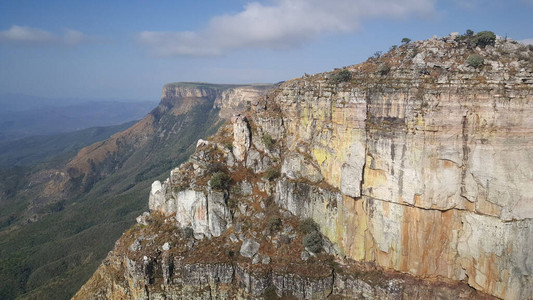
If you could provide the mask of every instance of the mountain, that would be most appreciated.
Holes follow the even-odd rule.
[[[47,163],[40,167],[27,170],[21,167],[3,171],[5,176],[0,179],[0,293],[0,299],[11,299],[16,297],[32,299],[66,299],[71,297],[90,276],[124,230],[132,225],[136,217],[147,207],[145,200],[148,195],[150,184],[163,176],[174,166],[186,160],[194,150],[197,140],[212,134],[225,122],[225,116],[242,111],[249,107],[234,99],[258,97],[270,89],[271,85],[218,85],[198,83],[174,83],[164,86],[160,104],[142,119],[127,129],[82,149],[66,162],[62,160],[57,163]]]
[[[123,124],[104,127],[94,127],[66,133],[52,135],[36,136],[32,136],[12,141],[0,142],[0,168],[4,168],[16,166],[27,166],[46,161],[60,155],[67,155],[70,153],[75,153],[82,148],[98,141],[104,140],[116,133],[124,130],[132,126],[137,121],[131,121]]]
[[[60,99],[54,99],[17,95],[1,95],[0,100],[2,107],[0,114],[0,142],[8,141],[36,135],[47,135],[79,130],[91,127],[115,125],[142,118],[156,104],[148,101],[139,102],[101,101],[80,100]]]
[[[98,269],[73,299],[276,299],[280,298],[317,299],[529,299],[533,298],[533,202],[531,190],[533,178],[533,48],[505,39],[498,39],[491,32],[481,32],[475,35],[451,36],[407,43],[358,65],[287,81],[258,101],[250,101],[250,109],[234,117],[214,135],[197,143],[196,150],[189,160],[173,169],[167,179],[153,182],[148,200],[149,210],[137,217],[137,224],[126,230]],[[189,93],[201,93],[197,87]]]

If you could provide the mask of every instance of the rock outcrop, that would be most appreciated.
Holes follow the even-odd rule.
[[[115,291],[128,291],[127,298],[163,298],[206,297],[219,298],[283,296],[290,295],[303,299],[328,297],[377,299],[476,298],[529,299],[533,297],[533,195],[529,190],[533,183],[533,50],[527,47],[501,38],[486,47],[477,47],[454,36],[409,43],[359,65],[288,81],[265,97],[248,101],[251,109],[234,118],[206,143],[200,143],[189,161],[172,171],[168,181],[153,183],[150,198],[151,217],[164,219],[138,225],[120,239],[115,250],[79,294],[118,295]],[[323,242],[318,255],[308,250],[313,242],[297,224],[309,217],[318,224]],[[170,256],[159,250],[163,235],[173,233],[175,237],[169,247],[177,252]],[[133,258],[142,254],[149,258],[135,262],[136,273],[123,271]],[[467,57],[472,54],[484,57],[482,66],[470,66]],[[131,239],[144,238],[140,249]],[[174,227],[161,230],[155,224]],[[159,285],[157,279],[173,284]],[[148,231],[157,229],[150,240]],[[173,256],[173,264],[164,261]]]

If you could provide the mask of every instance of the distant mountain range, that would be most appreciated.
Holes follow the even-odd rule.
[[[121,101],[60,98],[56,99],[12,94],[0,95],[0,142],[13,140],[36,135],[46,135],[74,131],[91,127],[116,125],[141,118],[156,105],[156,101]]]

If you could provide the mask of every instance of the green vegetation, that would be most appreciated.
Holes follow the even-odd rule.
[[[228,175],[225,173],[220,171],[213,174],[209,182],[209,185],[215,190],[224,190],[228,188],[229,183],[230,179]]]
[[[274,144],[275,144],[275,140],[269,135],[271,134],[265,133],[262,137],[262,141],[265,146],[269,151],[273,150]]]
[[[195,149],[196,140],[215,133],[222,123],[218,117],[218,111],[212,109],[212,104],[207,103],[195,107],[186,114],[177,116],[169,114],[154,114],[155,120],[154,127],[156,131],[163,128],[181,128],[179,132],[161,131],[166,134],[155,134],[144,147],[123,143],[119,145],[120,153],[107,159],[101,164],[94,164],[94,173],[85,187],[90,192],[71,196],[65,201],[33,207],[43,216],[38,220],[27,224],[27,207],[40,195],[35,183],[28,188],[29,176],[46,167],[57,167],[57,162],[28,167],[19,167],[0,171],[0,289],[0,299],[30,298],[35,299],[69,299],[90,277],[124,231],[134,224],[135,218],[147,209],[147,201],[151,182],[166,178],[170,169],[185,161]]]
[[[339,83],[343,82],[347,82],[351,80],[351,75],[350,71],[346,70],[342,70],[334,74],[332,78],[334,82]]]
[[[474,36],[473,41],[476,45],[481,47],[483,48],[486,46],[490,45],[494,45],[496,37],[496,36],[493,32],[489,31],[481,31]]]
[[[402,38],[401,42],[402,44],[406,44],[411,42],[411,39],[406,37]]]
[[[27,137],[18,140],[5,142],[0,143],[0,167],[8,167],[26,165],[30,165],[49,160],[60,155],[65,155],[66,159],[73,157],[79,149],[99,141],[104,140],[116,133],[124,130],[132,126],[137,121],[133,121],[119,125],[103,127],[95,127],[72,132],[53,135]]]
[[[298,228],[302,233],[307,234],[319,230],[319,225],[311,218],[306,218],[302,220],[299,225]]]
[[[185,227],[183,230],[184,237],[188,239],[189,239],[193,238],[194,234],[194,230],[190,227]]]
[[[484,61],[483,57],[480,56],[475,54],[470,54],[466,60],[466,63],[470,66],[477,68],[482,65]]]
[[[280,230],[282,227],[282,219],[276,216],[275,217],[271,217],[269,220],[268,227],[272,233]]]
[[[468,29],[465,34],[457,36],[457,41],[466,43],[469,48],[473,48],[477,46],[483,48],[489,45],[494,45],[496,39],[496,35],[491,31],[482,31],[475,34],[472,30]]]
[[[305,234],[302,241],[305,247],[310,251],[314,253],[320,252],[323,246],[323,240],[322,236],[319,231],[319,225],[311,218],[306,218],[299,222],[298,230]]]
[[[314,231],[307,234],[303,237],[303,243],[306,248],[310,251],[314,253],[316,253],[320,252],[323,246],[323,241],[322,236],[318,231]]]
[[[272,168],[272,167],[268,169],[267,170],[263,177],[268,180],[271,181],[279,177],[280,175],[280,173],[278,169],[276,168]]]

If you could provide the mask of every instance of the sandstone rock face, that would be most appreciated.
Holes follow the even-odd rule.
[[[334,85],[319,76],[312,82],[305,79],[288,82],[277,95],[276,102],[280,105],[288,148],[311,153],[327,183],[340,191],[335,196],[307,184],[292,182],[294,172],[286,171],[287,180],[277,182],[275,200],[284,208],[303,217],[312,217],[322,225],[322,230],[347,256],[358,260],[373,261],[382,266],[420,276],[440,276],[458,280],[467,280],[471,286],[505,299],[526,299],[533,296],[532,272],[533,268],[533,194],[530,188],[533,184],[533,95],[531,64],[521,63],[515,68],[521,70],[513,74],[508,73],[509,65],[473,74],[458,62],[453,61],[454,48],[446,48],[447,38],[414,43],[419,51],[407,68],[399,64],[382,82],[361,70],[370,66],[358,66],[353,69],[354,83]],[[438,66],[439,74],[418,77],[419,69]],[[499,40],[494,47],[481,50],[485,55],[503,50],[505,42]],[[286,156],[283,165],[292,166],[294,158]],[[455,64],[465,72],[445,71],[454,68]],[[442,57],[446,57],[447,64],[442,66]]]
[[[278,296],[290,295],[303,299],[333,296],[356,299],[491,299],[485,293],[504,299],[532,299],[533,293],[533,157],[533,51],[503,40],[485,48],[471,49],[450,37],[406,44],[381,57],[347,69],[353,76],[348,82],[339,82],[332,73],[319,74],[286,82],[265,98],[252,101],[247,116],[237,115],[232,118],[232,128],[223,128],[212,142],[200,144],[190,161],[175,169],[164,183],[154,182],[150,196],[150,209],[174,218],[180,227],[192,226],[194,233],[218,242],[217,247],[233,247],[227,253],[241,253],[237,260],[215,264],[192,262],[188,258],[173,259],[173,272],[163,256],[170,251],[153,250],[147,258],[127,261],[120,255],[102,268],[127,268],[130,275],[120,285],[104,284],[104,289],[144,296],[182,299],[187,294],[218,298],[261,297],[271,287]],[[297,253],[280,267],[281,252],[274,256],[264,253],[301,240],[291,227],[276,235],[262,226],[267,220],[265,201],[272,199],[281,209],[279,216],[315,219],[324,237],[324,252],[336,255],[339,262],[355,261],[414,276],[355,275],[311,264],[323,254],[312,258],[303,245],[289,253]],[[215,167],[228,173],[233,186],[223,191],[215,191],[206,183]],[[309,263],[320,276],[287,271],[286,263]],[[474,70],[464,59],[473,52],[485,57],[484,66]],[[160,272],[164,282],[174,282],[159,292],[153,273]],[[142,244],[130,241],[124,247],[135,253],[144,252]],[[279,179],[264,175],[269,168],[279,169]],[[434,286],[415,278],[427,278],[440,283]],[[222,147],[232,135],[232,149]],[[153,239],[145,244],[155,247]],[[465,287],[466,283],[480,292]],[[263,265],[266,256],[271,261]]]

